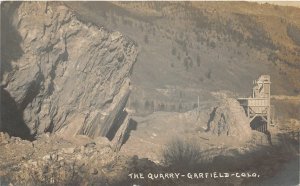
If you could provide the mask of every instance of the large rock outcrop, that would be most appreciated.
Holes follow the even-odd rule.
[[[220,103],[220,105],[214,108],[210,115],[210,118],[208,122],[208,126],[207,131],[212,133],[212,134],[220,136],[222,135],[235,137],[241,141],[245,141],[250,139],[251,135],[251,129],[249,121],[243,109],[240,105],[238,101],[232,98],[225,98],[225,100]]]
[[[1,69],[1,89],[6,92],[17,106],[17,111],[21,113],[23,119],[31,134],[39,134],[45,132],[57,132],[65,135],[84,134],[91,136],[105,136],[114,123],[114,119],[118,113],[122,112],[128,98],[130,90],[130,75],[137,56],[137,50],[135,44],[118,32],[110,32],[102,27],[82,21],[68,8],[60,3],[34,2],[12,3],[6,2],[1,7],[1,18],[7,26],[1,31],[2,38],[1,43],[1,48],[6,48],[1,55],[1,65],[6,68]],[[1,121],[1,128],[8,129],[11,121],[7,118],[5,122]]]

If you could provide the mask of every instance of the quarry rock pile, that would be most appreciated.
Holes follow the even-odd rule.
[[[118,32],[111,32],[103,28],[79,19],[72,10],[59,3],[40,2],[20,3],[4,3],[3,8],[3,18],[5,26],[3,30],[3,50],[1,57],[1,62],[3,66],[1,70],[1,90],[2,94],[1,103],[1,110],[10,109],[8,113],[13,113],[11,117],[7,114],[1,122],[1,130],[8,131],[11,135],[22,136],[36,135],[46,132],[60,132],[67,136],[78,134],[83,134],[91,136],[105,136],[113,123],[114,119],[119,112],[123,110],[129,94],[130,75],[137,56],[137,50],[135,44]],[[27,130],[28,134],[24,134],[26,130],[15,131],[10,127],[19,128],[23,125]]]
[[[236,137],[241,140],[247,140],[251,138],[251,128],[249,122],[249,120],[246,115],[244,110],[240,105],[238,101],[232,98],[226,98],[218,106],[214,108],[210,115],[210,118],[208,122],[208,126],[207,131],[215,135],[221,136],[223,135]]]
[[[95,139],[82,135],[78,135],[68,139],[65,139],[56,134],[46,133],[38,136],[36,140],[31,142],[17,137],[12,137],[5,133],[0,132],[0,178],[1,184],[6,185],[12,184],[15,185],[124,185],[125,181],[128,181],[128,174],[133,171],[153,169],[157,166],[148,159],[140,159],[136,156],[130,157],[122,155],[114,151],[114,143],[103,137],[96,137]]]
[[[97,138],[97,140],[93,140],[89,138],[81,136],[76,136],[81,143],[74,143],[76,139],[72,142],[64,139],[56,135],[51,135],[47,134],[40,136],[38,140],[31,142],[15,137],[10,137],[4,133],[0,133],[0,148],[5,150],[0,153],[1,160],[6,160],[0,162],[0,178],[8,183],[11,182],[18,185],[28,185],[53,184],[57,183],[62,184],[77,184],[87,181],[86,179],[99,179],[96,181],[103,184],[108,182],[109,173],[108,168],[117,164],[117,159],[120,158],[112,149],[109,141],[105,138]],[[118,173],[118,169],[115,165],[114,173]],[[6,166],[11,163],[13,166]],[[125,167],[119,167],[120,170]]]

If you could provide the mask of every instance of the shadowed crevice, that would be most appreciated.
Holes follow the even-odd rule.
[[[1,111],[0,109],[1,114],[1,118],[0,131],[5,132],[7,132],[10,136],[14,136],[21,137],[22,139],[31,140],[31,142],[34,138],[30,133],[30,131],[23,119],[23,113],[22,111],[18,109],[18,106],[14,99],[11,96],[8,91],[6,91],[2,86],[1,89]]]

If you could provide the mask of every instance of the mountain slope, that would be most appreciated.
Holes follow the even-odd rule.
[[[135,88],[130,98],[133,107],[137,110],[145,109],[147,102],[153,103],[154,110],[180,110],[180,104],[185,104],[183,110],[190,110],[196,102],[198,94],[201,102],[213,99],[209,92],[224,90],[232,92],[241,96],[248,96],[251,90],[252,81],[262,74],[270,74],[272,81],[272,94],[280,94],[295,95],[299,94],[300,81],[300,51],[298,34],[300,26],[299,19],[300,13],[299,8],[244,2],[118,2],[66,2],[66,4],[87,20],[94,22],[95,24],[104,25],[113,30],[120,30],[138,43],[139,55],[138,60],[133,70],[132,82]],[[165,92],[173,92],[171,95]]]

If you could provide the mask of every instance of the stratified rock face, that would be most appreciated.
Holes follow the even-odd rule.
[[[246,115],[243,109],[240,105],[238,101],[232,98],[226,98],[224,102],[222,102],[219,106],[214,108],[214,109],[210,115],[210,119],[208,122],[208,131],[215,135],[222,136],[220,135],[232,136],[236,137],[240,140],[242,141],[247,140],[251,137],[251,128],[249,122],[249,120]]]
[[[126,102],[129,92],[129,79],[132,68],[137,56],[137,50],[134,43],[125,38],[118,32],[111,32],[92,24],[80,21],[70,9],[58,3],[34,2],[23,2],[12,11],[8,11],[12,5],[5,4],[7,11],[11,14],[6,21],[17,35],[18,40],[17,44],[21,51],[19,57],[10,57],[15,53],[12,47],[5,51],[3,64],[10,67],[1,74],[2,85],[18,105],[19,110],[23,112],[23,119],[30,130],[31,134],[47,132],[60,132],[66,135],[72,135],[79,133],[92,136],[107,135],[102,130],[105,121],[113,121],[109,113],[119,113]],[[105,125],[106,131],[110,126],[113,122]],[[10,30],[6,29],[4,34],[9,35]]]

